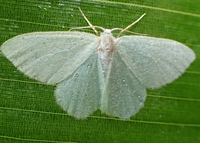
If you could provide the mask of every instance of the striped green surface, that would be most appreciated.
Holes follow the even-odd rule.
[[[43,1],[35,0],[12,0],[6,1],[0,0],[0,44],[13,37],[20,34],[39,31],[67,31],[70,27],[88,26],[78,10],[79,6],[93,25],[101,26],[107,28],[113,28],[115,27],[124,28],[145,13],[147,14],[141,21],[130,29],[132,31],[147,34],[152,37],[166,38],[178,41],[190,47],[196,54],[197,58],[182,76],[174,82],[156,90],[148,90],[148,95],[145,105],[137,115],[125,121],[109,117],[103,114],[98,110],[86,120],[77,120],[69,116],[57,105],[53,94],[55,87],[46,85],[30,79],[17,70],[0,52],[0,142],[84,142],[141,142],[164,143],[175,142],[177,143],[200,142],[200,42],[200,0],[195,0],[191,1],[185,0],[165,0],[161,1],[143,0],[142,2],[126,0],[111,1],[85,0],[81,1],[73,0],[62,0],[58,1],[48,0]],[[116,30],[113,35],[118,35]],[[93,32],[91,29],[86,31]],[[130,33],[124,33],[125,36]]]

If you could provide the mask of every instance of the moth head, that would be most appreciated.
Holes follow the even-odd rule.
[[[110,34],[112,32],[111,29],[104,29],[102,33]]]

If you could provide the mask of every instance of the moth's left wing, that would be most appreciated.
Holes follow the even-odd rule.
[[[97,57],[98,56],[96,51],[94,51],[92,55],[69,77],[57,85],[57,87],[55,91],[55,96],[58,104],[66,111],[71,115],[79,119],[83,119],[86,118],[96,110],[99,109],[100,101],[100,91],[98,79]]]
[[[55,84],[60,82],[66,78],[76,70],[91,54],[96,48],[98,44],[98,37],[92,34],[81,32],[65,32],[58,31],[54,32],[38,32],[23,34],[15,37],[5,42],[1,47],[1,49],[5,56],[21,71],[28,76],[37,80],[43,82],[50,84]]]

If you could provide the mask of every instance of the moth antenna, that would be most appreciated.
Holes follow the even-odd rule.
[[[84,26],[82,27],[74,27],[69,30],[70,31],[74,30],[75,29],[82,29],[91,28],[91,26]],[[105,30],[105,28],[98,26],[93,26],[94,28],[98,28],[104,30]]]
[[[82,15],[89,25],[94,31],[96,34],[97,35],[99,35],[94,26],[91,24],[82,11],[80,7],[78,7],[80,12],[81,12]]]
[[[114,28],[112,29],[111,30],[111,31],[120,30],[124,30],[126,32],[127,32],[138,35],[147,35],[149,34],[145,34],[134,32],[127,30],[121,29],[123,28]]]
[[[118,34],[117,38],[125,31],[138,22],[147,14],[145,12],[141,17],[140,15],[140,19],[139,17],[136,21],[129,25]]]

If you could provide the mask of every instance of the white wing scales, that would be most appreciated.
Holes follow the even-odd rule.
[[[51,84],[55,84],[63,80],[69,76],[75,70],[88,58],[98,45],[97,36],[90,34],[86,33],[74,32],[38,32],[34,33],[24,34],[13,38],[4,43],[1,47],[2,51],[15,66],[21,71],[30,77],[45,83]]]
[[[127,119],[131,116],[137,113],[141,107],[142,107],[146,97],[146,89],[134,75],[131,71],[122,60],[118,52],[116,50],[113,57],[112,65],[110,70],[110,74],[108,80],[108,81],[105,86],[101,100],[101,111],[111,116],[118,117],[123,119]]]
[[[4,43],[1,48],[2,51],[9,60],[21,71],[30,77],[49,84],[54,84],[58,83],[55,93],[55,96],[58,104],[71,115],[77,118],[86,118],[96,110],[99,109],[108,115],[125,119],[127,119],[138,112],[143,105],[146,98],[146,88],[156,88],[171,82],[183,73],[185,70],[195,58],[194,52],[184,45],[175,41],[165,39],[140,36],[125,36],[117,39],[117,42],[113,44],[115,49],[107,81],[102,80],[103,73],[100,67],[99,61],[97,60],[98,56],[96,49],[99,43],[99,37],[91,34],[81,32],[40,32],[21,35],[13,38]]]
[[[170,40],[158,38],[149,37],[141,36],[126,36],[119,38],[116,44],[116,48],[120,53],[123,60],[140,82],[148,88],[157,88],[161,86],[171,82],[181,75],[195,59],[195,55],[193,51],[186,46],[178,42]]]
[[[71,115],[77,118],[79,118],[83,119],[87,117],[91,114],[96,110],[99,109],[100,103],[100,91],[98,79],[97,56],[98,57],[96,50],[78,69],[74,72],[72,76],[69,77],[62,82],[57,85],[57,88],[55,92],[55,96],[58,104],[66,111]]]

